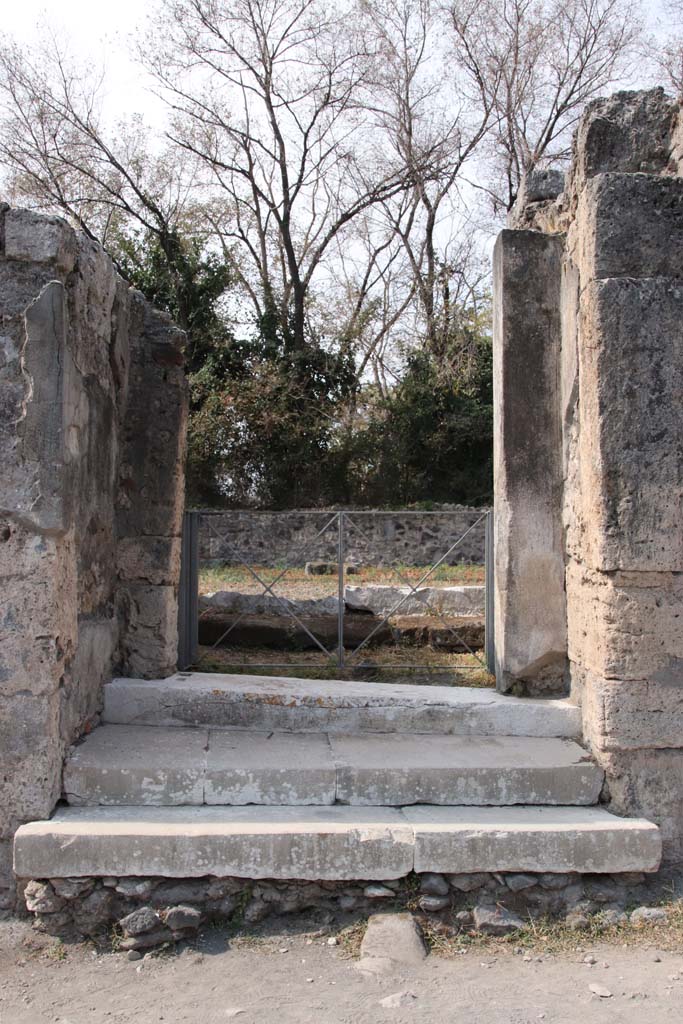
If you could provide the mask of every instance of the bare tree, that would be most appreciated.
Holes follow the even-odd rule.
[[[211,172],[215,186],[223,193],[228,216],[212,222],[236,260],[236,269],[260,317],[274,315],[295,348],[304,345],[308,297],[313,279],[330,253],[333,244],[360,213],[405,189],[406,169],[401,161],[387,159],[367,114],[360,109],[359,98],[373,56],[364,52],[353,3],[333,6],[323,0],[162,0],[160,17],[151,37],[162,41],[146,59],[175,114],[173,137],[177,144],[200,159]]]
[[[30,50],[5,39],[0,44],[0,165],[4,168],[11,199],[38,209],[64,214],[90,236],[104,245],[116,260],[118,238],[129,232],[148,234],[157,240],[172,273],[178,266],[179,231],[196,208],[191,160],[169,145],[156,146],[140,117],[108,125],[102,113],[103,74],[79,67],[55,38],[48,38]],[[178,280],[178,318],[184,327],[187,320],[182,283]]]
[[[507,209],[514,203],[523,174],[535,166],[568,159],[572,132],[586,103],[617,83],[623,84],[628,78],[641,30],[637,0],[448,0],[447,8],[454,34],[454,58],[475,85],[482,74],[495,78],[495,130],[488,139],[488,155],[493,169],[485,183],[497,212]]]
[[[663,75],[665,84],[673,90],[679,97],[683,95],[683,0],[666,0],[663,6],[666,19],[661,32],[651,41],[648,56],[652,61],[659,75]]]
[[[398,159],[411,169],[410,188],[382,203],[384,215],[402,246],[412,274],[412,292],[416,300],[420,334],[437,358],[443,358],[467,287],[476,291],[475,280],[482,278],[479,266],[473,278],[474,250],[473,217],[458,188],[465,169],[470,166],[493,125],[501,71],[482,64],[479,52],[463,55],[463,65],[455,68],[444,40],[448,27],[438,7],[429,0],[381,0],[366,5],[374,47],[382,54],[381,75],[374,83],[369,103],[381,121]]]

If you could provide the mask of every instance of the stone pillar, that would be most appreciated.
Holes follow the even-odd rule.
[[[578,309],[577,426],[567,485],[567,595],[572,694],[582,704],[585,739],[606,771],[612,808],[621,813],[645,815],[662,826],[666,858],[679,860],[683,855],[683,179],[672,175],[668,144],[679,111],[660,92],[622,95],[587,112],[579,132],[573,187],[573,224],[570,232],[571,258],[581,276]]]
[[[494,467],[495,489],[494,526],[494,568],[496,675],[499,690],[546,694],[566,691],[566,617],[562,520],[562,442],[559,387],[560,365],[560,290],[563,237],[530,230],[504,230],[497,239],[494,254],[494,329],[493,352],[494,396]]]

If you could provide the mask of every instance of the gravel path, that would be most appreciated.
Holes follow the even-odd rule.
[[[683,952],[660,952],[645,946],[629,949],[599,946],[563,956],[525,959],[511,951],[490,958],[475,950],[449,960],[432,955],[417,968],[394,968],[380,977],[366,976],[325,935],[284,931],[266,938],[232,943],[224,932],[208,930],[197,948],[187,948],[175,955],[130,962],[121,954],[100,954],[85,946],[65,947],[63,959],[51,940],[38,938],[24,922],[0,923],[0,1024],[222,1024],[233,1019],[244,1024],[372,1024],[388,1022],[420,1022],[432,1024],[598,1024],[661,1024],[680,1020],[683,1009]],[[583,963],[586,954],[595,964]]]

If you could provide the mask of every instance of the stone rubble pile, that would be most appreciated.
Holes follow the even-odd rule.
[[[666,911],[655,905],[661,899],[670,876],[647,876],[636,873],[601,875],[507,873],[503,875],[484,873],[447,875],[428,873],[379,883],[365,882],[252,881],[233,877],[174,880],[154,878],[67,878],[29,881],[24,890],[25,905],[34,916],[34,928],[48,934],[104,938],[114,930],[117,947],[124,951],[145,950],[196,936],[200,927],[207,922],[239,922],[251,926],[271,916],[310,911],[366,916],[380,907],[413,910],[419,918],[437,920],[450,932],[473,931],[491,935],[505,935],[525,927],[527,920],[551,914],[576,930],[587,929],[594,914],[603,925],[631,925],[635,928],[667,921]],[[627,906],[637,907],[628,915]]]

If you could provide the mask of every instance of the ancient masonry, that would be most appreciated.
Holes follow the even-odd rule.
[[[180,521],[183,508],[186,399],[181,332],[120,279],[102,249],[55,218],[49,218],[0,206],[0,693],[0,906],[10,898],[12,835],[21,822],[50,815],[60,795],[62,762],[69,745],[86,731],[101,707],[103,685],[115,671],[141,675],[166,675],[175,668]]]
[[[581,928],[595,909],[623,921],[623,903],[643,901],[662,860],[683,860],[683,537],[681,498],[683,415],[683,120],[679,106],[658,90],[594,102],[579,125],[571,173],[533,175],[495,249],[496,534],[495,597],[498,690],[174,673],[185,399],[177,332],[116,278],[106,257],[60,222],[6,209],[2,239],[2,431],[3,485],[2,568],[2,833],[7,853],[14,833],[14,869],[0,872],[9,904],[12,879],[39,929],[94,935],[119,921],[124,947],[135,951],[192,934],[207,918],[260,917],[322,904],[342,911],[413,898],[413,873],[420,875],[419,908],[466,927],[519,927],[515,912],[559,912]]]
[[[667,857],[683,861],[683,118],[680,105],[656,90],[594,101],[584,115],[575,139],[573,164],[565,184],[561,175],[534,175],[497,244],[494,258],[495,306],[494,400],[498,411],[495,434],[496,624],[497,674],[502,690],[561,692],[570,684],[572,700],[582,707],[584,740],[606,772],[612,809],[623,814],[640,813],[661,824]]]

